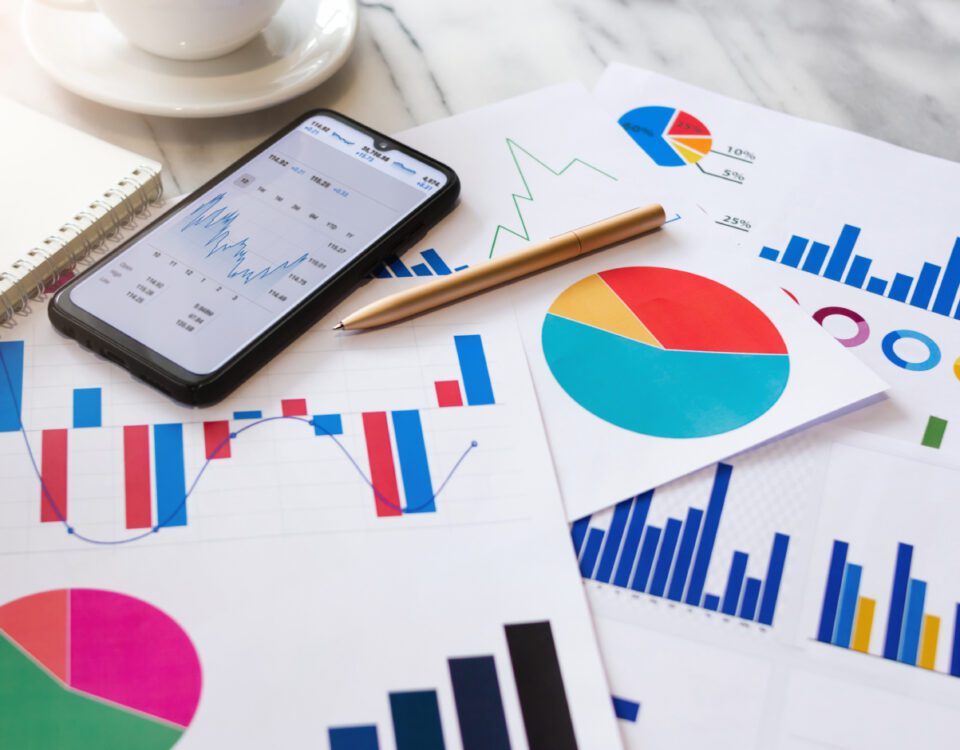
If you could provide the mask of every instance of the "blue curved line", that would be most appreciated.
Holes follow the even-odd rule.
[[[254,421],[233,432],[219,443],[207,458],[192,481],[181,503],[164,518],[148,530],[133,536],[116,539],[100,539],[84,535],[71,526],[51,494],[43,478],[21,417],[21,405],[17,399],[4,354],[0,350],[0,364],[17,413],[18,429],[22,437],[29,460],[40,484],[43,499],[54,512],[67,533],[81,541],[99,546],[118,546],[142,540],[166,528],[171,520],[186,507],[188,501],[211,462],[228,443],[250,429],[269,422],[280,420],[299,421],[314,430],[318,427],[312,420],[299,416],[273,416]],[[334,435],[321,426],[321,430],[329,437],[373,492],[377,501],[403,514],[415,513],[432,504],[445,488],[465,459],[479,445],[476,440],[471,441],[431,497],[416,506],[401,507],[384,496],[374,485],[353,456]]]

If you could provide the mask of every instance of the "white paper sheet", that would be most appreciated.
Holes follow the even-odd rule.
[[[402,259],[411,267],[426,248],[440,253],[451,267],[479,262],[494,255],[655,200],[666,204],[668,215],[684,214],[659,232],[511,285],[493,298],[516,306],[569,517],[574,518],[610,505],[612,501],[648,489],[879,393],[884,384],[802,315],[788,298],[748,264],[732,264],[699,211],[670,198],[659,185],[642,185],[630,179],[638,159],[632,140],[602,115],[581,86],[568,83],[403,133],[400,138],[452,164],[463,181],[462,205]],[[545,355],[542,337],[548,308],[573,283],[598,271],[633,266],[662,266],[708,277],[745,296],[778,331],[789,355],[789,372],[775,398],[754,398],[751,390],[772,387],[762,361],[772,348],[749,349],[759,369],[744,365],[752,386],[740,388],[724,365],[713,382],[727,380],[726,395],[694,399],[711,388],[711,375],[691,371],[708,365],[677,363],[646,360],[650,348],[631,339],[626,353],[616,348],[627,339],[603,332],[606,341]],[[655,426],[643,419],[619,419],[619,412],[649,410],[668,393],[679,401],[675,417],[668,413]],[[573,374],[578,383],[558,383],[558,372],[547,363],[597,357],[596,371]],[[684,333],[663,346],[670,351],[701,347],[722,352],[729,343],[692,345]],[[417,280],[397,277],[375,281],[385,292]],[[695,336],[712,313],[708,311],[684,324]],[[733,317],[724,326],[734,340],[736,328],[749,327],[744,317]],[[665,303],[693,308],[698,291],[690,290],[688,298]],[[613,395],[600,410],[590,400],[603,400],[608,389]],[[687,376],[698,384],[679,384]],[[609,302],[597,298],[598,310]],[[748,404],[732,403],[743,395]]]
[[[493,655],[512,747],[528,746],[504,625],[549,621],[579,748],[616,748],[620,742],[584,596],[569,549],[559,495],[516,325],[480,299],[461,307],[454,322],[433,316],[364,336],[336,335],[329,328],[339,311],[292,346],[226,402],[202,411],[176,405],[51,331],[42,307],[14,330],[24,347],[22,415],[26,439],[66,522],[40,520],[45,498],[20,431],[0,431],[0,456],[4,486],[0,508],[0,622],[12,612],[3,605],[50,589],[89,588],[119,592],[158,607],[176,621],[196,648],[203,674],[199,707],[176,748],[329,747],[329,728],[375,723],[383,749],[394,747],[390,692],[436,689],[446,747],[461,747],[448,658]],[[494,404],[439,408],[434,382],[453,380],[461,398],[471,399],[454,344],[457,335],[480,335],[493,391]],[[402,506],[418,505],[421,512],[378,518],[367,445],[377,437],[362,415],[382,412],[386,455]],[[147,528],[126,529],[141,506],[127,486],[144,478],[143,467],[125,472],[125,425],[142,426],[148,443]],[[172,507],[153,480],[173,481],[185,456],[183,483],[196,485],[185,502],[185,526],[160,526]],[[101,388],[102,427],[72,427],[75,389]],[[416,497],[424,470],[415,430],[400,435],[396,412],[418,412],[426,444],[427,480],[436,496]],[[231,456],[206,462],[205,422],[229,421]],[[56,435],[67,434],[66,503],[59,495]],[[263,420],[281,415],[283,398],[294,415],[306,399],[306,417],[262,422],[233,412],[261,410]],[[339,415],[343,434],[332,437],[310,423],[312,415]],[[182,425],[183,450],[171,449],[156,424]],[[0,345],[9,372],[18,372],[16,345],[7,333]],[[103,669],[128,668],[127,657],[108,650]],[[0,675],[0,692],[11,698],[18,690]],[[0,403],[0,422],[11,414],[9,401]],[[179,683],[176,674],[161,674],[161,684]],[[390,497],[389,481],[377,488]]]
[[[941,441],[943,451],[959,445],[960,433],[949,425],[960,419],[960,326],[956,288],[944,280],[960,278],[959,165],[842,130],[806,121],[735,100],[635,68],[614,64],[604,74],[594,92],[614,123],[621,119],[637,134],[633,177],[679,191],[706,208],[719,234],[738,241],[738,255],[773,282],[791,291],[808,311],[892,386],[889,401],[848,416],[846,425],[920,444],[934,416],[949,423]],[[710,150],[703,159],[676,167],[659,166],[643,145],[664,162],[660,148],[666,144],[657,127],[642,129],[643,120],[653,123],[657,115],[652,106],[677,110],[695,117],[710,131]],[[853,228],[845,236],[853,241],[848,264],[836,264],[830,279],[830,264],[845,224]],[[794,235],[827,247],[796,245],[795,268],[781,262]],[[761,257],[765,245],[778,254],[776,263]],[[921,278],[933,282],[937,268],[941,268],[938,280],[921,290]],[[823,252],[827,254],[821,266],[812,255]]]

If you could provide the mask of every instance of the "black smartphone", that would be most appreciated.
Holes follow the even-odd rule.
[[[315,110],[302,116],[199,188],[168,213],[127,240],[118,249],[61,289],[48,307],[54,327],[181,402],[203,406],[221,400],[337,304],[388,255],[406,248],[455,205],[459,190],[459,178],[449,167],[332,110]]]

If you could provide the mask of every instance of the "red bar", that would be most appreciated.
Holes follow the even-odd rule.
[[[41,522],[66,522],[68,517],[67,486],[67,474],[68,460],[67,456],[68,436],[68,429],[51,429],[42,431],[42,449],[41,472],[42,481],[41,494]]]
[[[231,458],[230,430],[228,421],[206,421],[204,424],[205,451],[207,460],[218,459]]]
[[[448,381],[435,381],[435,388],[439,407],[454,407],[463,406],[462,396],[459,382],[456,380]]]
[[[377,517],[402,516],[397,479],[386,412],[362,414],[367,450],[370,466],[372,484],[375,489],[374,494]]]
[[[283,416],[307,416],[308,414],[306,399],[285,399],[281,401],[282,412]]]
[[[124,426],[123,438],[124,444],[125,495],[126,529],[148,528],[152,527],[150,452],[149,438],[150,432],[148,425]]]

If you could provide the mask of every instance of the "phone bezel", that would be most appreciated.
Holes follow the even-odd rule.
[[[204,183],[163,216],[143,227],[116,248],[59,290],[49,304],[48,314],[55,328],[177,400],[190,405],[208,405],[221,400],[297,338],[338,303],[388,255],[405,249],[415,238],[454,207],[459,193],[459,179],[451,167],[333,110],[321,108],[306,112]],[[207,374],[193,373],[76,305],[70,298],[71,291],[87,276],[125,252],[147,232],[177,217],[199,197],[218,183],[238,172],[250,161],[310,118],[318,116],[331,117],[364,133],[375,141],[386,141],[391,147],[423,162],[444,174],[447,183],[363,251],[358,253],[339,271],[235,354],[221,367]]]

